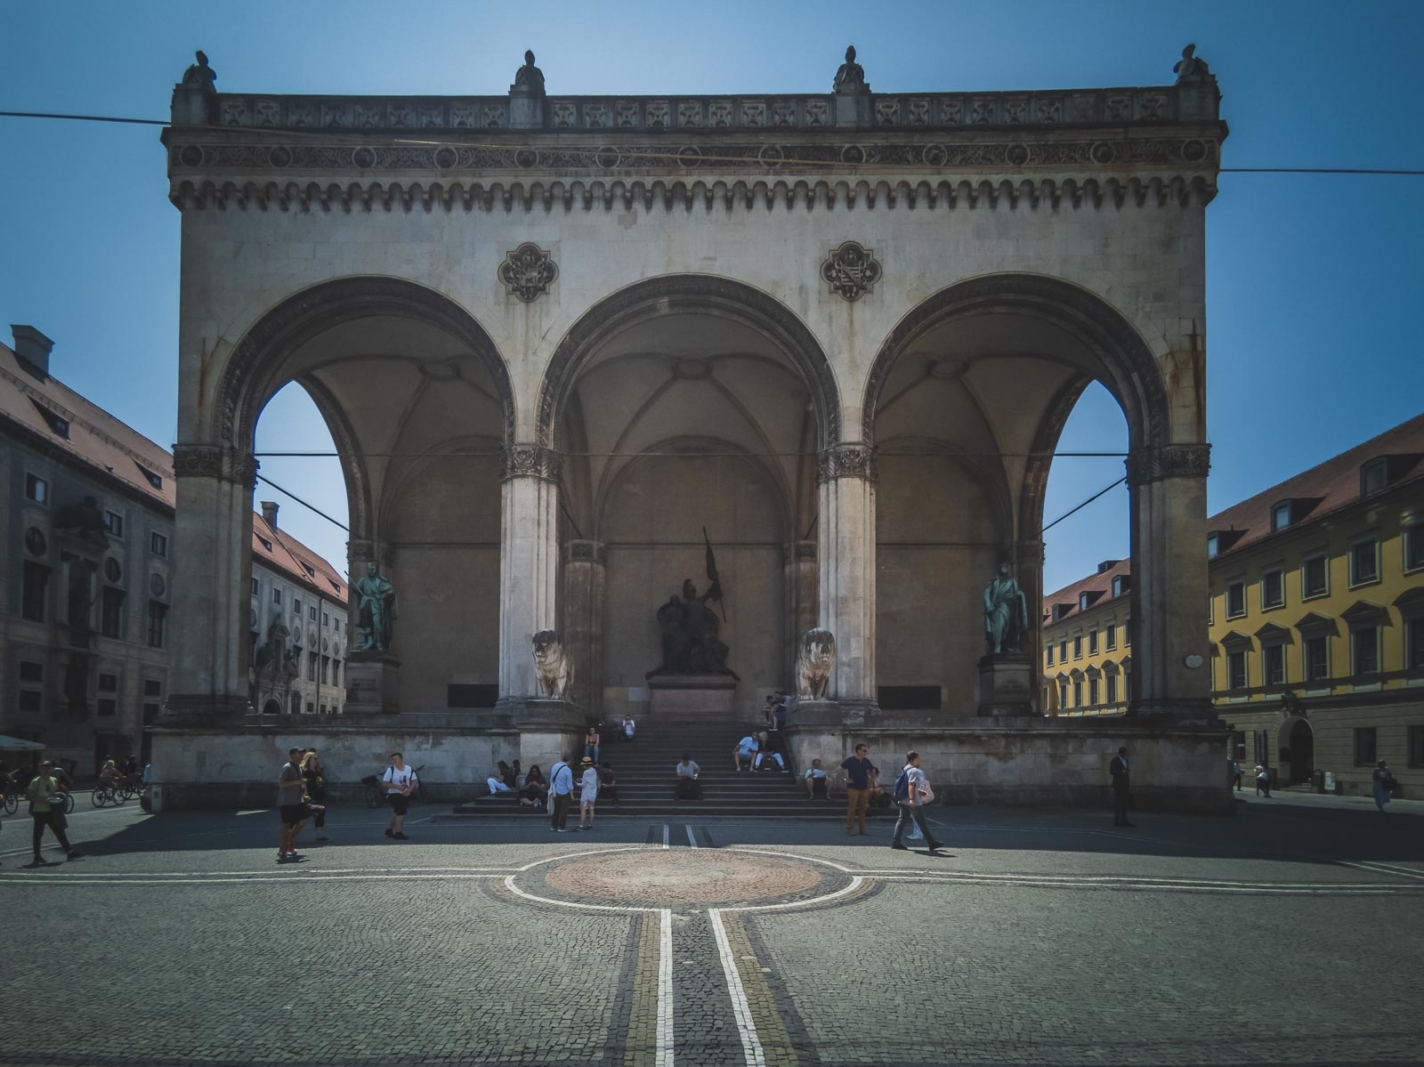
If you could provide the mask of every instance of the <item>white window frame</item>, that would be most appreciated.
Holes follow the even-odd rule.
[[[1226,651],[1226,689],[1233,692],[1249,688],[1249,662],[1247,658],[1248,652],[1243,648],[1239,648],[1233,651]],[[1240,656],[1241,674],[1242,682],[1239,686],[1234,684],[1233,677],[1233,660]]]
[[[1401,529],[1402,551],[1402,562],[1403,572],[1407,574],[1424,570],[1424,552],[1420,556],[1420,563],[1410,566],[1410,555],[1419,547],[1424,546],[1424,521],[1417,520],[1412,522],[1404,524]]]
[[[1262,569],[1260,584],[1260,601],[1262,611],[1276,610],[1286,606],[1284,571],[1283,565],[1276,565]],[[1274,603],[1269,603],[1267,599],[1267,578],[1272,575],[1278,576],[1279,599]]]
[[[104,523],[105,529],[109,536],[117,540],[124,540],[124,516],[118,512],[106,508],[104,515]]]
[[[1377,532],[1352,538],[1347,549],[1347,565],[1348,587],[1352,589],[1378,584],[1382,579],[1380,562],[1381,548],[1380,539]],[[1373,543],[1374,567],[1373,576],[1365,579],[1357,579],[1355,570],[1356,548],[1367,543]]]
[[[1291,517],[1292,505],[1290,500],[1276,502],[1272,507],[1270,514],[1270,529],[1273,534],[1286,529],[1291,525],[1292,515]],[[1280,521],[1278,517],[1283,510],[1284,514],[1284,521]]]
[[[1262,686],[1285,686],[1288,676],[1288,666],[1285,642],[1280,642],[1262,646]],[[1278,679],[1270,678],[1271,658],[1273,653],[1278,653],[1280,657],[1280,675]]]
[[[1331,678],[1331,642],[1329,637],[1324,634],[1305,635],[1302,644],[1302,674],[1305,685],[1328,683]],[[1311,657],[1310,659],[1311,643],[1317,640],[1323,642],[1325,657],[1323,677],[1315,678],[1310,677]]]
[[[1114,651],[1117,647],[1117,624],[1113,620],[1105,624],[1104,633],[1104,643],[1105,651]]]
[[[1306,601],[1329,596],[1331,587],[1330,558],[1327,550],[1321,549],[1302,556],[1300,564],[1301,588],[1301,600]],[[1318,592],[1311,592],[1307,587],[1307,565],[1317,560],[1323,561],[1324,589]]]
[[[26,471],[25,498],[30,502],[45,507],[49,506],[49,480],[31,471]],[[39,496],[31,495],[31,488],[32,484],[40,486]]]
[[[1245,617],[1249,613],[1245,577],[1240,577],[1227,581],[1225,589],[1225,611],[1227,620]],[[1239,611],[1233,612],[1231,608],[1231,592],[1234,587],[1239,587],[1241,591],[1241,607]]]
[[[1351,663],[1351,676],[1355,678],[1366,677],[1375,678],[1383,673],[1383,650],[1379,626],[1375,625],[1352,627],[1349,632],[1349,640]],[[1358,636],[1364,633],[1373,633],[1375,668],[1367,674],[1360,669],[1357,642]]]

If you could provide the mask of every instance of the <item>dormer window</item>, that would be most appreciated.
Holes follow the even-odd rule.
[[[1078,607],[1078,611],[1086,611],[1090,605],[1091,601],[1088,593],[1084,592],[1079,594]]]
[[[1115,575],[1112,580],[1112,596],[1117,597],[1122,596],[1130,590],[1131,586],[1130,575]]]
[[[58,414],[30,398],[33,406],[46,423],[51,431],[58,436],[65,439],[69,439],[69,421]]]
[[[1291,501],[1287,500],[1278,503],[1271,508],[1271,533],[1278,532],[1288,527],[1291,522]]]
[[[1207,538],[1207,553],[1208,559],[1214,558],[1218,555],[1220,548],[1220,535],[1216,532],[1210,532]]]
[[[1361,465],[1360,474],[1361,496],[1368,496],[1384,489],[1388,483],[1388,463],[1386,457],[1379,457]]]
[[[156,490],[161,490],[163,485],[162,477],[153,471],[141,465],[137,464],[138,468],[150,485]]]

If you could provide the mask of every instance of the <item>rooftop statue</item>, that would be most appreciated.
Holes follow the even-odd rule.
[[[839,93],[856,93],[869,92],[870,88],[865,79],[864,71],[861,65],[856,62],[856,51],[853,45],[847,48],[845,55],[845,62],[838,68],[833,85],[833,91]]]
[[[525,63],[516,72],[514,83],[511,87],[511,91],[518,91],[541,94],[545,92],[545,83],[543,74],[535,64],[535,56],[531,49],[524,53]]]
[[[1173,69],[1177,76],[1178,82],[1191,79],[1201,79],[1210,76],[1209,67],[1205,60],[1195,56],[1195,43],[1186,45],[1182,53],[1182,59],[1175,64]]]
[[[197,50],[196,55],[197,62],[189,66],[182,77],[181,86],[189,88],[198,88],[210,92],[215,91],[216,72],[208,65],[208,58],[202,50]]]
[[[1008,563],[1000,563],[998,575],[988,584],[984,594],[985,637],[989,655],[1020,651],[1022,639],[1028,624],[1026,599],[1017,582],[1010,576]]]

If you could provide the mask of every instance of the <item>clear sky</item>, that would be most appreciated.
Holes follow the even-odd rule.
[[[285,93],[495,94],[506,91],[526,46],[535,49],[552,93],[799,92],[825,90],[851,41],[875,90],[956,91],[1169,84],[1183,44],[1193,40],[1220,80],[1230,134],[1224,165],[1424,168],[1424,113],[1418,91],[1424,2],[1200,1],[1190,5],[1095,0],[896,4],[861,2],[586,3],[319,2],[247,4],[12,2],[0,6],[0,109],[167,118],[170,90],[199,47],[208,53],[222,90]],[[1424,410],[1424,367],[1414,319],[1424,268],[1424,177],[1225,175],[1208,214],[1208,412],[1215,459],[1208,495],[1214,512]],[[51,370],[61,379],[163,445],[172,444],[176,418],[179,215],[168,201],[158,128],[0,119],[5,165],[0,170],[0,322],[33,324],[56,340]],[[1063,586],[1128,549],[1126,490],[1119,488],[1049,532],[1045,588]],[[272,402],[259,429],[259,449],[331,447],[314,407],[292,387]],[[1106,393],[1095,387],[1075,410],[1062,449],[1123,449],[1126,424]],[[1122,474],[1120,460],[1061,460],[1055,464],[1045,518],[1056,517]],[[341,483],[324,462],[268,460],[263,473],[343,519]],[[346,540],[340,530],[287,502],[282,524],[340,565]]]

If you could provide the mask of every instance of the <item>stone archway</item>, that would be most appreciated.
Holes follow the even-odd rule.
[[[1315,768],[1314,753],[1314,731],[1307,718],[1301,715],[1289,715],[1280,725],[1277,731],[1277,753],[1281,786],[1309,783]]]

